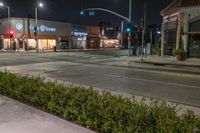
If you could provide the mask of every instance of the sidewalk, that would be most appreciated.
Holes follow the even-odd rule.
[[[11,99],[0,95],[0,132],[3,133],[95,133],[95,132],[72,123],[52,115],[36,109]]]
[[[98,51],[113,50],[117,50],[120,48],[99,48],[97,49],[57,49],[55,52],[53,49],[49,50],[41,50],[38,52],[42,53],[57,52],[74,52],[89,51]],[[18,50],[14,51],[4,50],[0,50],[0,53],[19,53],[17,52],[24,53],[36,53],[36,50],[30,50],[28,51],[22,50],[16,51]]]
[[[176,58],[172,56],[164,56],[160,57],[162,56],[152,55],[148,55],[145,59],[145,56],[143,61],[140,59],[142,59],[141,56],[137,56],[127,57],[121,57],[121,58],[126,60],[133,61],[136,63],[144,63],[149,64],[160,65],[167,66],[165,65],[181,66],[192,67],[196,67],[200,68],[200,58],[189,58],[184,61],[176,61]]]
[[[175,57],[170,56],[166,56],[162,57],[155,55],[150,55],[142,61],[141,60],[141,56],[122,56],[118,58],[114,59],[117,61],[113,62],[105,63],[105,64],[117,66],[123,67],[127,67],[131,68],[131,67],[135,68],[142,69],[154,70],[164,72],[162,71],[168,72],[184,74],[190,74],[199,76],[200,74],[200,58],[189,58],[185,61],[176,61]]]

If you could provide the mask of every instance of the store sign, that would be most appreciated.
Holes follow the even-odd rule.
[[[43,25],[41,25],[37,27],[37,30],[43,32],[56,32],[56,28]],[[29,28],[31,29],[29,30],[34,30],[34,26],[32,25],[31,24]]]
[[[77,36],[87,36],[89,34],[85,32],[72,32],[72,35]]]
[[[23,24],[21,23],[17,23],[16,26],[17,31],[18,30],[22,30],[23,28]]]
[[[56,28],[54,27],[50,27],[45,25],[41,25],[37,27],[37,30],[43,32],[56,32]],[[16,26],[15,26],[18,31],[24,30],[23,29],[24,27],[22,23],[17,23]],[[32,31],[34,31],[34,26],[32,25],[30,25],[29,29]]]

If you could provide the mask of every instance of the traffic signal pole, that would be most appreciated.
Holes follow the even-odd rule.
[[[9,33],[10,35],[11,27],[11,20],[10,11],[10,7],[8,6],[6,6],[8,10],[8,25]],[[9,34],[9,39],[10,47],[10,51],[12,51],[11,42],[11,38]]]
[[[8,20],[9,18],[8,22],[9,20],[8,25],[9,29],[8,27],[9,30],[9,33],[10,34],[11,28],[11,19],[10,12],[10,8],[11,7],[7,6],[8,12]],[[10,46],[10,51],[12,51],[11,39],[10,35],[9,36],[9,40]]]
[[[37,6],[35,9],[35,14],[36,28],[36,32],[35,36],[36,44],[36,52],[38,53],[39,52],[39,48],[38,37],[37,33],[38,23],[38,15]]]
[[[107,9],[101,8],[88,8],[83,10],[87,11],[92,10],[96,11],[94,10],[100,11],[104,11],[110,13],[119,17],[125,20],[129,21],[129,18],[126,17],[122,15]]]
[[[131,23],[132,13],[132,0],[129,0],[129,23]],[[128,39],[128,43],[129,55],[130,57],[130,52],[132,52],[131,47],[131,39]],[[131,37],[131,32],[129,32],[129,37]]]
[[[146,21],[147,9],[147,0],[144,0],[144,16],[143,23],[142,36],[142,57],[141,59],[143,62],[144,58],[144,52],[145,38],[146,25]]]
[[[121,45],[120,43],[121,47],[120,45],[121,49],[123,46],[123,33],[124,25],[124,21],[122,21],[121,24]]]

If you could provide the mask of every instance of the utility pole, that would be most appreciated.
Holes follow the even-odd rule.
[[[38,54],[39,50],[39,45],[37,32],[38,24],[38,11],[36,10],[38,10],[36,6],[35,11],[35,24],[36,22],[35,26],[36,24],[35,28],[36,32],[35,30],[36,34],[35,36],[36,44],[36,51]]]
[[[123,35],[124,25],[124,21],[122,21],[121,24],[121,44],[120,48],[124,47],[123,46]]]
[[[144,10],[143,23],[142,36],[142,59],[141,59],[143,62],[144,58],[144,52],[145,38],[146,24],[147,8],[147,0],[144,0]]]
[[[39,51],[39,47],[38,36],[38,8],[42,8],[44,6],[43,3],[38,3],[37,7],[35,9],[35,28],[34,29],[36,33],[35,33],[36,47],[36,53],[40,52]]]
[[[129,0],[129,23],[131,23],[132,15],[132,0]],[[130,51],[132,54],[131,47],[131,39],[128,39],[128,43],[129,55],[130,57]],[[129,37],[131,37],[131,32],[129,32]]]

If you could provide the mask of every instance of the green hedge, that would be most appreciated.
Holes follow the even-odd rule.
[[[84,126],[103,133],[191,133],[195,132],[200,133],[200,117],[194,115],[190,110],[181,116],[177,116],[177,110],[175,106],[169,106],[164,102],[160,103],[156,101],[153,101],[148,105],[143,101],[138,102],[135,100],[112,95],[108,92],[99,93],[91,88],[87,89],[82,87],[70,86],[66,86],[61,84],[50,82],[44,82],[44,79],[37,77],[19,76],[5,72],[0,72],[0,94],[13,98],[28,104],[36,106],[71,121]]]

